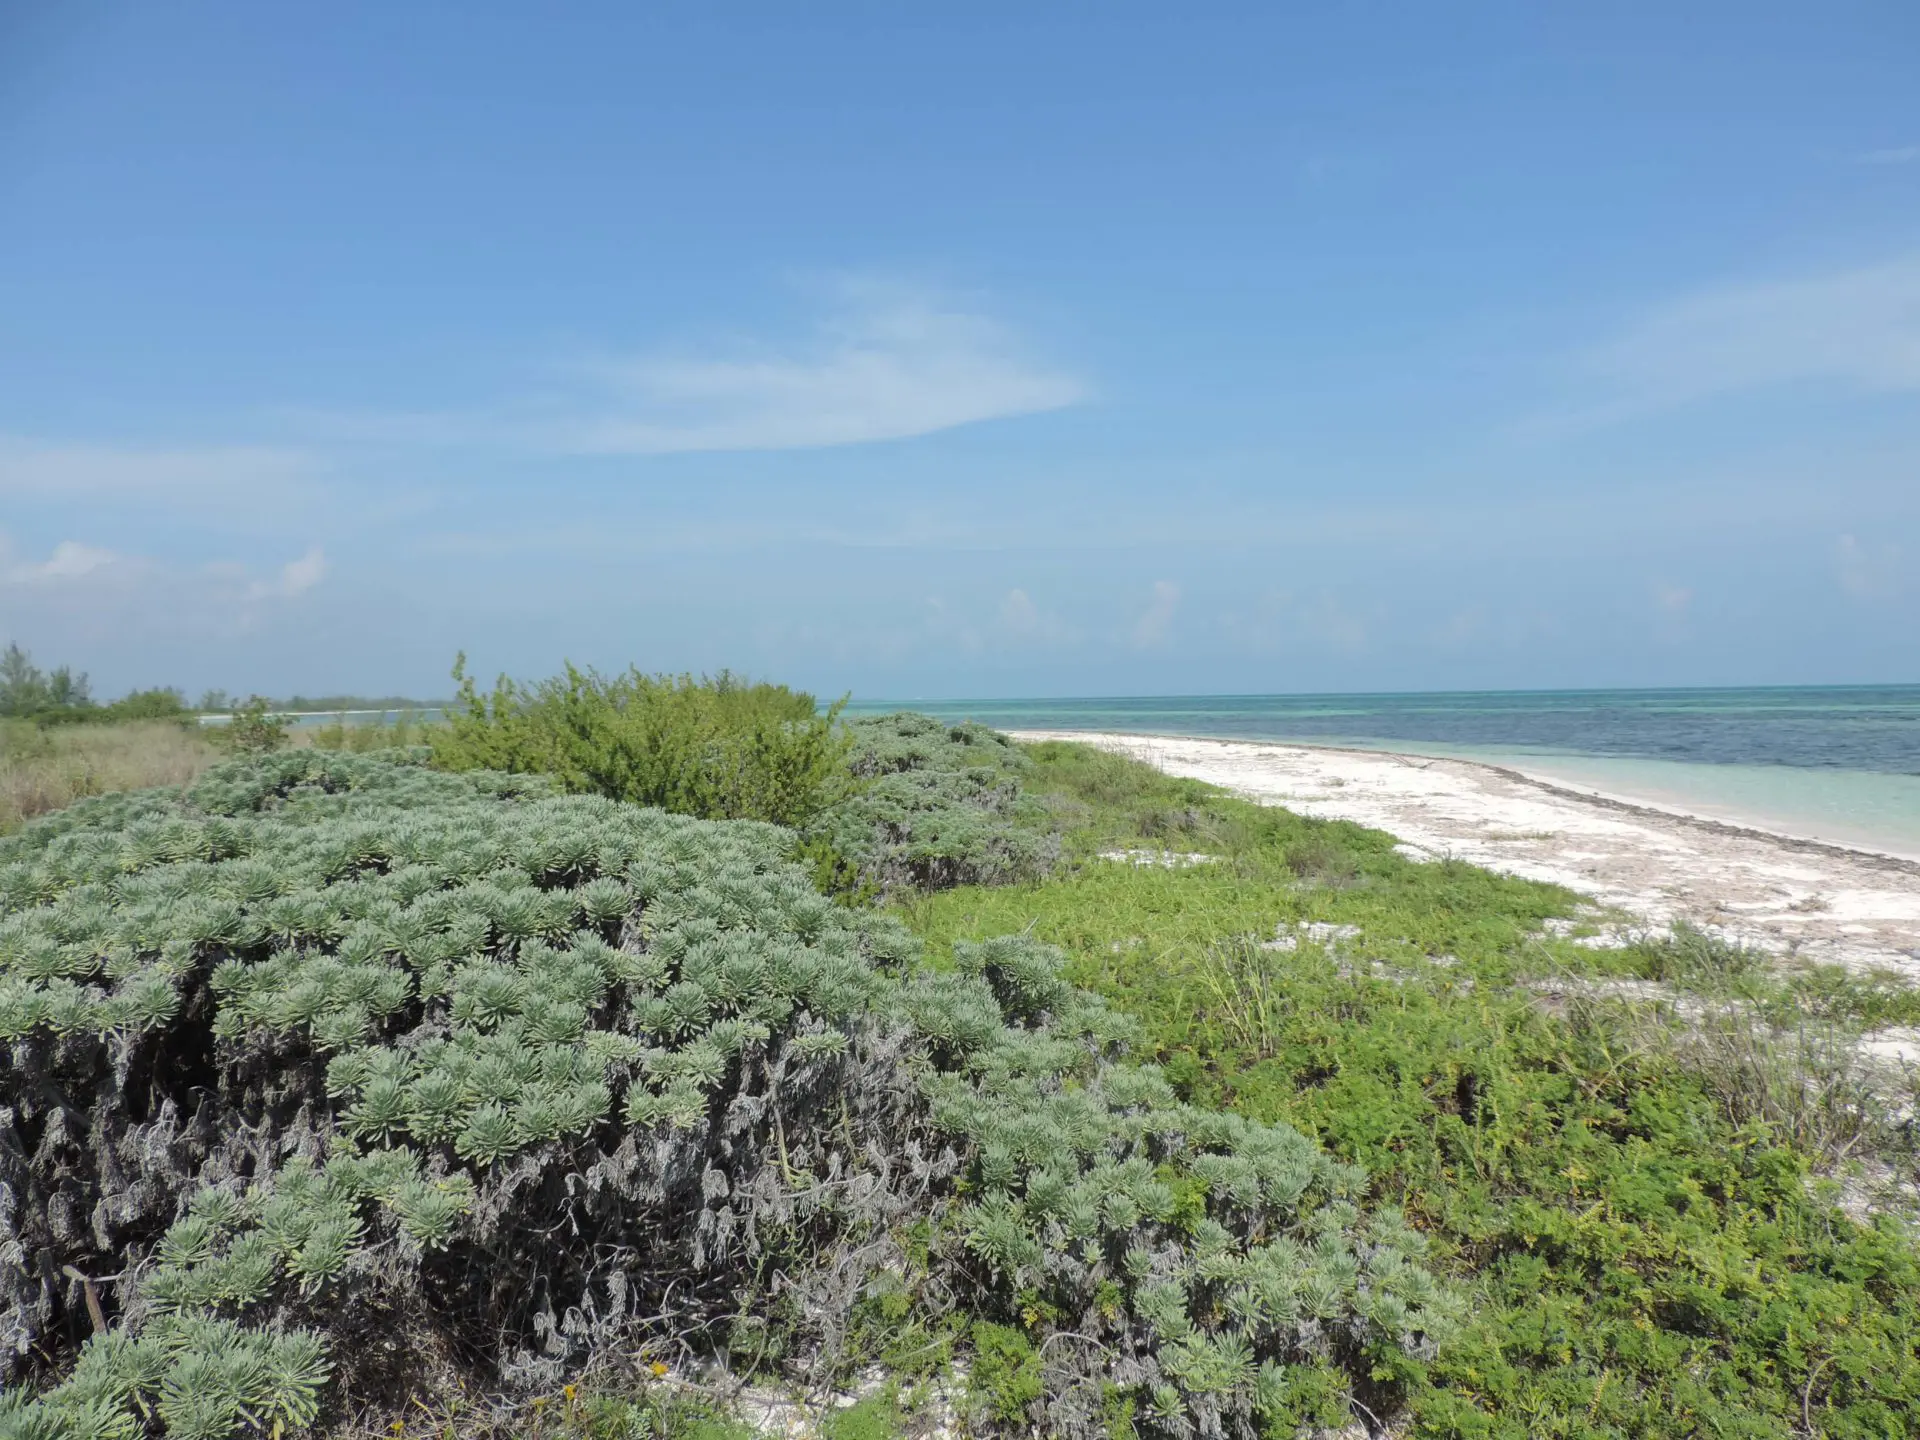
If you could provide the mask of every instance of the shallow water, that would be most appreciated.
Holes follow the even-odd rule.
[[[1000,728],[1075,729],[1328,744],[1489,761],[1578,786],[1738,823],[1909,855],[1920,854],[1920,686],[1694,690],[1512,692],[1382,695],[1168,697],[910,702],[910,707],[949,718],[975,718]]]
[[[1714,765],[1647,759],[1478,750],[1463,747],[1445,749],[1452,756],[1508,766],[1550,781],[1741,825],[1920,858],[1920,776],[1825,768],[1726,764]]]

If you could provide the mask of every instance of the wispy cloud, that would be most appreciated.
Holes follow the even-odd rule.
[[[9,591],[6,619],[16,624],[30,617],[41,624],[84,616],[113,617],[151,629],[157,611],[189,616],[202,612],[222,614],[242,626],[273,602],[290,600],[318,586],[327,572],[323,551],[316,546],[264,577],[239,560],[185,566],[148,556],[123,553],[74,540],[60,541],[43,560],[21,556],[6,535],[0,533],[0,587]]]
[[[63,541],[56,546],[46,561],[13,565],[0,570],[0,574],[9,584],[49,584],[83,577],[112,564],[119,558],[111,551],[73,541]]]
[[[273,579],[251,582],[248,592],[251,598],[258,599],[273,597],[291,598],[312,589],[323,579],[327,568],[322,548],[314,546],[300,557],[283,565]]]
[[[634,455],[822,448],[911,438],[984,421],[1058,410],[1086,400],[1090,387],[1070,371],[1035,358],[1012,327],[972,306],[921,289],[846,281],[835,290],[832,310],[798,340],[746,339],[712,347],[616,355],[569,367],[559,393],[513,400],[479,411],[340,415],[306,412],[295,416],[308,430],[328,438],[405,446],[490,447],[572,455]]]
[[[1920,253],[1875,266],[1801,278],[1709,290],[1676,300],[1655,309],[1585,357],[1585,370],[1613,393],[1586,417],[1599,420],[1801,381],[1836,382],[1871,391],[1920,390]]]
[[[1060,409],[1085,399],[1087,388],[1078,377],[1030,358],[1009,328],[987,316],[918,292],[853,286],[844,309],[826,320],[806,342],[790,346],[756,343],[727,352],[644,356],[598,365],[591,374],[603,389],[598,404],[549,428],[560,447],[592,453],[631,454],[813,448],[908,438],[987,420]]]
[[[1864,152],[1854,157],[1855,163],[1872,166],[1901,165],[1920,162],[1920,144],[1879,149]]]

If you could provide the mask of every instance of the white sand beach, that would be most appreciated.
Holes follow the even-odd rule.
[[[1625,796],[1595,793],[1501,766],[1463,760],[1288,744],[1085,732],[1015,731],[1019,739],[1073,739],[1134,756],[1169,773],[1213,782],[1253,800],[1319,817],[1354,821],[1395,835],[1413,859],[1456,858],[1518,876],[1561,884],[1631,918],[1629,926],[1662,927],[1679,919],[1781,955],[1864,970],[1887,968],[1920,983],[1920,862],[1680,812]]]

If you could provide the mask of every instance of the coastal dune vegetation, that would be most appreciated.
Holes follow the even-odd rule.
[[[236,699],[223,690],[208,690],[192,705],[177,687],[140,688],[109,702],[96,701],[88,675],[63,665],[45,671],[16,643],[0,651],[0,836],[13,832],[30,819],[94,795],[153,786],[185,784],[219,760],[223,753],[259,751],[293,743],[359,751],[422,742],[429,727],[422,712],[436,709],[408,699],[347,696]],[[291,716],[329,714],[328,722],[292,731]],[[363,721],[368,709],[394,720]]]
[[[1254,805],[1111,754],[907,714],[858,717],[773,684],[569,669],[549,681],[462,687],[442,723],[313,731],[297,749],[262,710],[183,772],[51,810],[0,847],[0,1438],[378,1434],[605,1436],[744,1433],[743,1385],[820,1402],[821,1434],[880,1439],[941,1425],[987,1436],[1281,1436],[1341,1430],[1428,1436],[1904,1436],[1920,1407],[1920,1254],[1897,1204],[1854,1204],[1857,1174],[1914,1175],[1899,1100],[1779,1039],[1905,1013],[1906,993],[1821,973],[1787,976],[1704,935],[1654,936],[1620,950],[1579,944],[1592,917],[1571,893],[1449,862],[1413,863],[1383,834]],[[1615,999],[1623,982],[1667,987],[1692,1010]],[[1701,1005],[1733,1027],[1699,1044]]]

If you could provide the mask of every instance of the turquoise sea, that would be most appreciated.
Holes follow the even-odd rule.
[[[1337,695],[1136,697],[927,701],[855,705],[862,712],[908,707],[952,718],[972,718],[1002,728],[1094,730],[1323,744],[1480,760],[1605,793],[1803,836],[1920,857],[1920,685]]]

